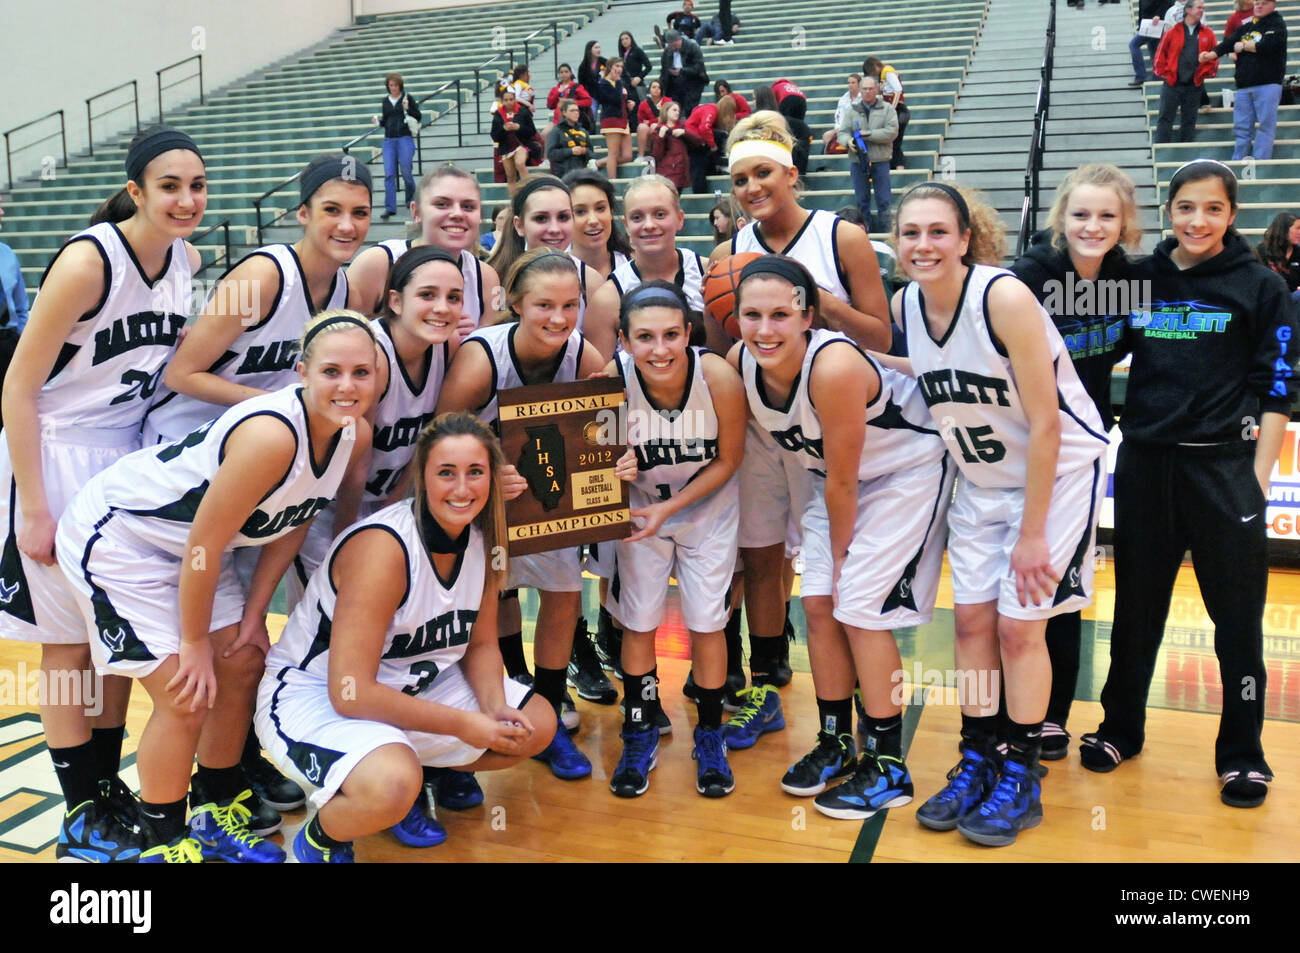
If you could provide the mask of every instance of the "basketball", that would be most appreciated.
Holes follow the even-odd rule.
[[[717,261],[711,264],[702,283],[702,295],[706,312],[718,322],[730,337],[740,339],[740,329],[735,316],[735,291],[740,279],[740,274],[746,264],[762,256],[756,252],[742,252]]]

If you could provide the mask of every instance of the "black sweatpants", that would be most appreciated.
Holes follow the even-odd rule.
[[[1127,758],[1143,749],[1147,697],[1183,552],[1190,549],[1198,585],[1215,630],[1214,641],[1223,690],[1223,707],[1215,751],[1216,770],[1267,770],[1260,741],[1265,709],[1266,674],[1262,656],[1262,621],[1267,585],[1266,503],[1253,470],[1253,441],[1200,447],[1142,445],[1126,440],[1119,447],[1115,479],[1115,536],[1116,595],[1110,669],[1101,697],[1105,715],[1100,734]]]
[[[1161,88],[1160,107],[1154,141],[1158,143],[1169,143],[1172,138],[1173,121],[1176,114],[1180,115],[1179,142],[1189,142],[1194,140],[1198,112],[1201,102],[1202,87],[1192,85],[1184,85],[1170,86],[1167,82],[1163,82]]]

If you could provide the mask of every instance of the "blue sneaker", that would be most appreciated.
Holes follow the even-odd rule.
[[[285,852],[278,845],[255,834],[247,827],[253,815],[245,803],[252,798],[252,791],[247,789],[238,796],[224,803],[208,802],[194,808],[190,821],[191,836],[198,841],[204,861],[219,859],[234,863],[283,863],[286,858]]]
[[[962,817],[976,809],[992,790],[996,780],[997,768],[990,755],[963,743],[961,748],[962,760],[947,773],[948,784],[938,793],[925,802],[917,812],[916,817],[921,824],[934,830],[947,831],[956,828]]]
[[[891,756],[882,756],[865,751],[854,774],[843,783],[818,795],[813,804],[820,813],[836,819],[865,820],[881,810],[902,806],[912,801],[914,792],[910,774],[904,762]]]
[[[773,686],[763,684],[751,686],[740,693],[743,705],[722,728],[722,735],[728,749],[738,750],[751,748],[762,734],[785,729],[785,723],[779,694]]]
[[[789,794],[805,797],[817,795],[825,790],[828,782],[838,779],[851,776],[857,768],[856,746],[852,735],[847,733],[835,735],[819,731],[817,744],[812,750],[786,772],[781,783],[782,789]]]
[[[98,803],[94,800],[87,800],[66,813],[60,827],[56,849],[56,861],[62,863],[74,862],[97,863],[134,862],[139,859],[142,844],[139,833],[125,825],[109,805]]]
[[[620,734],[623,744],[623,751],[610,783],[611,792],[619,797],[628,798],[638,797],[646,792],[649,786],[649,773],[656,767],[659,742],[659,732],[651,726],[641,730],[625,731]]]
[[[294,857],[301,863],[355,863],[352,842],[337,848],[328,848],[318,845],[308,836],[307,829],[308,825],[304,824],[295,837],[293,844]]]
[[[423,790],[402,821],[389,829],[401,843],[411,847],[424,848],[440,845],[447,840],[447,832],[443,826],[425,813]]]
[[[577,748],[567,732],[559,727],[549,745],[541,752],[532,757],[548,764],[556,777],[565,780],[575,780],[585,778],[592,774],[592,766],[586,756]]]
[[[1031,766],[1012,760],[1006,760],[995,788],[977,809],[967,814],[958,822],[957,829],[970,840],[986,846],[1007,846],[1013,844],[1020,831],[1037,826],[1042,821],[1041,788],[1038,776]]]
[[[484,800],[484,794],[473,773],[450,769],[438,769],[439,773],[434,786],[436,806],[449,810],[458,811],[465,810],[481,805]]]
[[[691,755],[698,763],[696,791],[705,797],[718,798],[725,796],[733,791],[735,786],[734,778],[727,759],[727,751],[728,745],[723,736],[723,729],[706,730],[696,726],[694,733],[695,746]]]
[[[139,856],[138,863],[202,863],[204,859],[199,842],[193,837],[185,833],[166,845],[159,845],[144,851]]]

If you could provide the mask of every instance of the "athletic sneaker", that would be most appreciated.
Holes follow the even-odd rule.
[[[66,813],[60,827],[56,849],[56,862],[111,863],[134,862],[139,859],[142,844],[139,832],[124,825],[118,816],[106,805],[93,800],[87,800]]]
[[[746,687],[746,679],[743,671],[733,673],[729,671],[724,685],[725,691],[723,701],[723,709],[729,712],[739,711],[743,703],[739,693]],[[699,704],[698,688],[693,676],[693,669],[691,669],[682,690],[683,697],[694,704]]]
[[[904,762],[891,756],[882,756],[865,751],[854,774],[842,784],[821,793],[815,798],[814,805],[820,813],[836,819],[865,820],[881,810],[905,805],[913,801],[914,789],[910,774]]]
[[[865,739],[870,734],[870,730],[868,726],[868,717],[865,710],[860,687],[855,687],[853,698],[854,704],[858,718],[858,725],[857,729],[858,735]]]
[[[298,784],[284,775],[263,756],[259,756],[241,762],[250,787],[257,798],[267,806],[278,812],[284,812],[294,810],[303,806],[306,800],[305,792]]]
[[[787,618],[782,635],[779,658],[768,678],[769,683],[779,688],[787,686],[792,680],[792,669],[790,665],[790,644],[795,638],[795,631],[792,623]]]
[[[589,635],[585,619],[581,618],[575,631],[572,654],[566,673],[567,683],[574,688],[580,698],[604,705],[613,705],[618,699],[618,693],[604,673],[598,655]]]
[[[139,856],[139,863],[201,863],[204,859],[199,842],[187,833],[179,836],[168,844],[156,846],[142,852]]]
[[[208,801],[193,807],[190,822],[190,835],[198,841],[204,861],[218,859],[233,863],[282,863],[286,860],[284,851],[278,845],[255,834],[248,825],[252,815],[246,804],[253,794],[247,789],[237,796],[224,802]],[[191,798],[197,801],[197,787]]]
[[[250,813],[249,828],[260,837],[267,837],[279,830],[283,824],[283,820],[279,812],[260,799],[257,794],[250,789],[250,796],[245,803]]]
[[[354,863],[353,843],[349,842],[337,848],[329,848],[318,845],[308,834],[308,825],[304,824],[293,841],[293,852],[299,863]]]
[[[617,679],[622,680],[624,675],[621,663],[622,630],[614,627],[611,621],[607,615],[602,614],[595,636],[594,645],[597,656],[603,669],[614,675]]]
[[[934,830],[947,831],[956,828],[961,818],[978,807],[992,791],[997,779],[997,767],[992,755],[962,743],[962,760],[947,773],[948,784],[938,793],[925,802],[917,812],[916,817],[921,824]]]
[[[1050,721],[1044,721],[1041,733],[1041,759],[1050,761],[1064,759],[1068,754],[1070,735],[1063,726]]]
[[[781,783],[782,789],[792,795],[805,797],[817,795],[826,789],[828,782],[852,775],[857,768],[856,747],[853,737],[848,733],[835,735],[819,730],[817,744],[812,750],[786,772]]]
[[[659,734],[653,727],[637,730],[625,731],[620,734],[623,744],[622,754],[610,782],[610,789],[616,796],[626,798],[638,797],[646,792],[649,786],[649,773],[656,767],[659,741]]]
[[[698,763],[696,791],[705,797],[718,798],[725,796],[734,790],[735,781],[727,759],[727,743],[724,739],[722,728],[707,730],[697,726],[694,731],[695,746],[691,755]]]
[[[673,729],[671,721],[661,706],[657,710],[655,715],[654,722],[660,736],[671,734]],[[626,707],[625,703],[620,703],[620,713],[622,717],[626,718]]]
[[[473,772],[468,772],[444,768],[438,770],[437,780],[432,783],[434,803],[439,807],[455,811],[466,810],[481,805],[484,800],[484,794]]]
[[[1037,775],[1030,766],[1015,760],[1007,760],[993,790],[978,808],[962,817],[957,825],[957,830],[972,841],[987,846],[1007,846],[1014,843],[1019,832],[1036,826],[1042,822],[1041,786]]]
[[[395,837],[404,845],[416,848],[425,848],[439,845],[447,840],[447,831],[435,818],[429,817],[426,813],[426,806],[422,791],[402,821],[390,828]]]
[[[729,749],[740,750],[752,747],[762,734],[785,729],[785,723],[779,694],[773,686],[765,685],[754,685],[740,693],[744,704],[722,728],[723,737]]]
[[[541,752],[532,757],[549,765],[554,775],[562,780],[574,780],[588,777],[592,772],[591,762],[574,744],[566,731],[557,730],[550,744]]]
[[[120,777],[115,775],[112,779],[101,779],[99,783],[99,806],[110,812],[123,827],[129,830],[139,831],[139,803],[135,795]]]

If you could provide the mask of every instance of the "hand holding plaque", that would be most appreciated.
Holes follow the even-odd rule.
[[[509,555],[516,556],[564,548],[582,543],[627,538],[631,529],[626,487],[614,472],[627,447],[617,442],[620,435],[619,420],[626,397],[620,378],[595,378],[578,382],[542,384],[502,390],[498,396],[501,443],[506,462],[512,464],[527,483],[528,490],[506,505]]]

